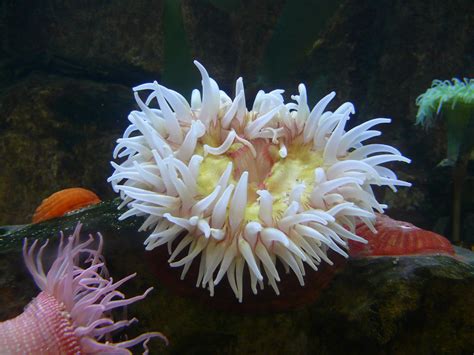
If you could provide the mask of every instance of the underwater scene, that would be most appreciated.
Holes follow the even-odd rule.
[[[2,0],[0,8],[0,354],[22,354],[474,354],[474,0],[435,1],[315,0],[123,0],[117,1]]]

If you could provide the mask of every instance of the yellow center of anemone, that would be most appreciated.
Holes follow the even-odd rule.
[[[201,198],[210,194],[215,188],[218,181],[231,161],[233,165],[233,172],[229,182],[235,185],[243,171],[249,171],[249,179],[247,191],[247,203],[245,211],[245,221],[259,221],[259,213],[258,190],[266,190],[273,196],[272,217],[277,220],[289,206],[290,195],[295,185],[304,184],[306,187],[301,195],[301,203],[306,210],[309,205],[308,200],[314,184],[314,170],[323,164],[322,152],[313,151],[309,145],[303,144],[300,139],[295,139],[287,148],[287,156],[283,158],[279,155],[279,146],[268,143],[262,146],[256,145],[257,159],[252,156],[250,150],[240,143],[234,143],[225,154],[205,156],[201,164],[197,181],[198,193]],[[196,147],[196,153],[204,156],[202,143]],[[218,145],[207,137],[206,144]]]
[[[266,180],[265,185],[274,198],[273,211],[273,217],[280,216],[288,206],[288,198],[295,185],[303,183],[306,187],[301,197],[301,203],[305,206],[308,201],[309,195],[312,190],[314,183],[314,170],[318,167],[322,166],[323,162],[322,153],[311,150],[309,146],[300,144],[296,142],[288,147],[288,153],[286,157],[282,158],[273,165],[271,172]]]

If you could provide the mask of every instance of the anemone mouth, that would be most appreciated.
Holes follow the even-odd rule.
[[[309,195],[310,189],[305,187],[314,185],[313,171],[317,168],[321,168],[322,158],[321,154],[313,150],[297,137],[290,142],[288,147],[282,144],[276,144],[262,138],[251,139],[243,144],[238,141],[232,144],[227,151],[218,156],[204,155],[197,180],[197,198],[204,198],[213,192],[215,185],[209,182],[216,181],[224,174],[226,169],[230,169],[229,184],[236,185],[245,172],[247,175],[247,199],[245,209],[244,219],[247,223],[253,221],[270,225],[282,216],[286,207],[296,198],[295,194],[299,194],[300,203],[309,207]],[[267,199],[271,196],[273,202],[272,209],[263,216],[264,210],[260,211],[259,199]],[[201,150],[198,143],[197,151]]]
[[[252,141],[248,141],[246,146],[239,142],[233,143],[226,152],[218,156],[214,155],[204,155],[199,174],[197,178],[197,188],[198,198],[203,198],[211,193],[214,186],[208,182],[213,180],[212,174],[219,178],[225,171],[225,169],[230,168],[229,180],[234,186],[245,172],[248,174],[247,197],[247,203],[255,202],[258,196],[256,192],[260,189],[265,189],[268,177],[271,175],[273,167],[276,161],[272,151],[273,145],[262,139],[257,139]],[[202,148],[198,146],[197,148],[198,152]]]
[[[365,241],[354,233],[357,222],[361,221],[373,228],[374,211],[382,212],[386,206],[376,202],[371,185],[410,186],[381,164],[393,161],[410,162],[393,147],[381,144],[362,145],[364,141],[380,134],[373,126],[391,121],[384,118],[370,120],[345,132],[344,127],[354,109],[352,103],[345,103],[333,112],[324,110],[335,95],[331,93],[318,102],[311,111],[308,106],[304,84],[299,86],[299,95],[291,96],[295,103],[284,103],[282,90],[258,93],[251,110],[247,110],[242,79],[236,81],[236,94],[233,100],[218,88],[217,84],[200,64],[195,62],[202,75],[203,93],[194,90],[190,104],[179,94],[156,83],[141,85],[135,88],[135,98],[141,111],[132,111],[129,117],[131,123],[118,143],[113,156],[125,159],[119,164],[112,162],[115,171],[109,179],[115,191],[119,192],[128,210],[120,218],[136,215],[146,217],[141,230],[153,229],[145,243],[147,251],[167,243],[170,255],[169,262],[172,267],[183,267],[184,278],[194,259],[200,256],[197,284],[207,288],[213,296],[214,288],[225,276],[238,299],[242,302],[244,269],[248,268],[251,290],[257,294],[257,285],[263,286],[264,275],[275,292],[279,293],[277,282],[281,280],[276,268],[277,262],[295,274],[300,284],[304,286],[305,264],[315,270],[322,261],[331,263],[326,253],[330,249],[347,258],[347,240]],[[142,91],[149,92],[144,101],[138,93]]]

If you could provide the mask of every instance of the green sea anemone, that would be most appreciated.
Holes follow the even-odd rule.
[[[453,77],[452,82],[448,80],[443,81],[439,80],[433,80],[431,88],[417,98],[416,103],[419,107],[416,119],[416,123],[422,125],[427,128],[433,125],[436,118],[440,116],[444,118],[447,130],[447,157],[439,164],[442,166],[451,166],[453,169],[453,200],[452,225],[452,239],[456,242],[460,242],[460,226],[462,187],[464,180],[467,175],[467,166],[474,147],[474,141],[472,137],[474,133],[474,79],[468,79],[466,78],[462,81]]]
[[[426,126],[430,126],[443,109],[447,111],[461,110],[468,109],[472,109],[474,102],[474,79],[468,79],[466,78],[462,81],[453,77],[452,82],[448,80],[443,81],[439,80],[433,80],[432,85],[428,90],[417,98],[416,103],[419,107],[416,120],[416,124],[421,124]]]
[[[462,81],[453,77],[452,82],[448,80],[443,81],[439,80],[434,80],[431,87],[417,98],[416,103],[419,107],[416,119],[416,123],[422,125],[427,128],[431,127],[437,117],[442,116],[446,119],[448,144],[447,159],[444,163],[448,165],[453,165],[458,160],[461,150],[470,152],[473,146],[472,142],[469,138],[474,132],[474,126],[472,118],[474,113],[474,79],[468,79],[466,78]]]

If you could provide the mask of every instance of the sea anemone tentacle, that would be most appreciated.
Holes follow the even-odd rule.
[[[326,255],[329,248],[347,258],[348,239],[364,241],[355,234],[355,226],[361,221],[371,226],[375,218],[374,211],[382,212],[387,207],[375,199],[371,186],[410,186],[407,182],[399,180],[394,172],[383,165],[390,162],[411,162],[395,148],[381,144],[364,145],[365,141],[380,134],[373,126],[391,122],[386,118],[372,119],[346,131],[346,124],[355,110],[352,103],[344,103],[333,112],[325,110],[336,93],[325,96],[310,110],[305,86],[300,84],[292,102],[284,104],[283,90],[259,91],[251,110],[246,109],[242,78],[237,79],[234,100],[222,91],[200,63],[195,62],[202,76],[202,93],[194,89],[190,104],[182,96],[155,83],[141,85],[133,89],[140,111],[132,111],[129,116],[130,124],[113,153],[122,159],[120,163],[112,163],[115,170],[108,180],[124,201],[120,206],[129,209],[120,217],[141,216],[146,217],[141,229],[152,231],[145,243],[147,251],[166,243],[171,255],[169,262],[172,267],[184,267],[182,277],[186,274],[193,260],[200,257],[197,286],[207,287],[213,296],[215,287],[225,276],[239,301],[243,299],[244,275],[248,272],[252,291],[257,294],[257,285],[266,279],[278,295],[280,276],[277,267],[278,262],[295,274],[300,283],[304,285],[305,263],[314,270],[323,261],[331,263]]]

